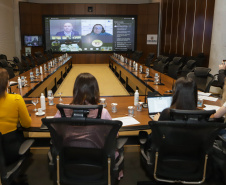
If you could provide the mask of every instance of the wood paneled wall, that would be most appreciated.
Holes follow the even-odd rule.
[[[137,24],[137,50],[143,51],[143,59],[151,52],[157,54],[157,45],[147,45],[146,42],[147,38],[147,34],[158,34],[159,20],[159,3],[141,4],[78,4],[38,4],[34,3],[20,2],[20,10],[21,32],[21,37],[26,34],[40,34],[44,35],[43,30],[42,19],[42,15],[137,15],[138,19]],[[73,54],[73,63],[108,63],[110,54]],[[32,47],[33,52],[38,51],[44,51],[44,48],[40,47]],[[93,6],[93,12],[88,12],[88,7]]]
[[[213,19],[215,0],[162,0],[162,6],[161,37],[161,46],[160,53],[175,54],[183,55],[188,56],[197,56],[198,53],[202,53],[206,56],[206,60],[204,66],[208,66],[209,57],[212,31]]]

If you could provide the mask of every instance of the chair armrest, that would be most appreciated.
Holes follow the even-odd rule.
[[[143,145],[147,142],[148,138],[148,133],[145,131],[140,131],[139,134],[139,141],[141,145]]]
[[[28,139],[30,140],[25,140],[20,147],[19,152],[20,155],[22,155],[26,153],[30,148],[33,143],[34,143],[34,139]]]
[[[122,149],[126,142],[127,142],[128,138],[127,137],[125,138],[117,138],[117,142],[116,145],[118,146],[116,146],[118,150]]]

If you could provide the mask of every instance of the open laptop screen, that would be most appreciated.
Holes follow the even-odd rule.
[[[147,98],[148,106],[149,115],[151,115],[155,114],[159,112],[162,112],[165,108],[169,108],[171,104],[172,100],[172,96],[157,96],[153,97],[149,97]]]

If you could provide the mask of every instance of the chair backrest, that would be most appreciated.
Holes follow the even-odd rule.
[[[149,53],[146,59],[145,60],[145,66],[150,67],[150,66],[155,54],[153,53]]]
[[[194,60],[188,60],[187,62],[182,69],[180,75],[182,77],[186,77],[189,72],[193,71],[196,66],[196,61]]]
[[[28,54],[27,56],[31,63],[32,68],[34,68],[36,66],[35,61],[31,54]]]
[[[24,71],[22,65],[22,64],[19,59],[18,57],[13,57],[13,61],[16,66],[17,66],[19,70],[19,74],[22,74]]]
[[[66,112],[64,111],[70,112],[70,117],[87,117],[91,110],[96,110],[96,118],[101,118],[102,108],[103,110],[103,105],[71,105],[57,104],[57,106],[56,106],[60,112],[61,113],[61,117],[66,117]]]
[[[54,150],[53,155],[53,159],[59,158],[59,162],[57,168],[59,171],[59,176],[56,178],[62,183],[66,183],[70,182],[71,184],[76,183],[89,185],[93,184],[101,184],[99,185],[107,184],[108,181],[113,181],[115,178],[113,171],[115,164],[116,136],[119,130],[122,125],[122,121],[105,120],[101,119],[83,118],[76,118],[59,118],[47,119],[45,118],[41,120],[48,128],[50,132],[51,137]],[[109,179],[109,175],[111,175],[111,179]]]
[[[0,67],[5,68],[7,71],[9,75],[9,77],[10,79],[14,77],[15,77],[15,75],[12,67],[9,67],[8,63],[7,63],[6,59],[0,59]]]
[[[139,60],[143,53],[142,51],[135,51],[132,55],[131,59],[137,62],[139,62]]]
[[[25,55],[22,54],[21,59],[21,60],[23,64],[23,67],[24,65],[27,72],[30,68],[30,67],[29,63]]]
[[[48,61],[46,59],[41,52],[35,52],[34,54],[36,59],[38,63],[38,65],[40,65]]]
[[[214,80],[214,76],[208,72],[212,71],[211,70],[210,68],[200,67],[196,67],[194,70],[194,72],[191,72],[187,74],[188,75],[186,76],[191,78],[196,82],[198,90],[204,91],[205,92],[209,92],[210,88],[211,85]]]
[[[5,59],[7,62],[7,56],[3,54],[0,54],[0,59]]]
[[[167,71],[168,76],[172,77],[172,78],[176,79],[178,78],[178,74],[181,69],[183,66],[183,64],[182,57],[174,57],[173,59],[169,64],[168,69],[168,73]]]
[[[158,63],[155,70],[156,70],[162,73],[166,73],[168,67],[169,61],[170,58],[168,57],[162,57],[162,58]]]
[[[224,128],[225,124],[222,122],[210,122],[206,121],[204,122],[185,120],[178,120],[176,121],[150,121],[149,124],[152,131],[152,142],[150,147],[151,151],[150,155],[152,158],[152,162],[155,164],[151,171],[153,172],[155,179],[159,181],[170,182],[178,182],[183,183],[190,182],[194,182],[194,184],[199,184],[205,180],[205,175],[208,155],[212,148],[215,139],[220,129]]]

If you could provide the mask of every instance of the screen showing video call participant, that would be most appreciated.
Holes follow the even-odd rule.
[[[70,23],[68,22],[64,24],[64,31],[58,32],[57,32],[56,36],[70,36],[68,37],[79,36],[80,35],[79,32],[73,30],[73,25]]]
[[[104,27],[100,24],[95,24],[92,29],[91,33],[87,34],[87,36],[92,35],[98,35],[109,36],[113,36],[109,33],[105,32],[105,31]]]

